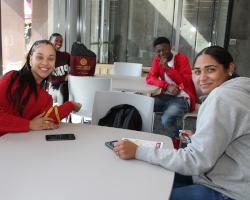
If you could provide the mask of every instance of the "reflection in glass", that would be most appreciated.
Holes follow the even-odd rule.
[[[197,53],[204,48],[213,44],[224,46],[228,8],[229,0],[192,0],[194,1],[187,0],[183,0],[182,18],[182,22],[180,27],[181,35],[180,42],[180,46],[179,50],[189,56],[191,62],[192,62]]]
[[[24,33],[25,45],[25,49],[27,52],[30,47],[31,34],[32,32],[31,33],[32,27],[32,0],[24,0]]]
[[[211,44],[218,44],[222,45],[225,37],[225,32],[227,13],[227,7],[229,0],[182,0],[170,1],[148,0],[81,0],[82,10],[78,15],[84,29],[78,31],[76,34],[81,34],[83,42],[92,50],[97,54],[97,62],[104,63],[112,63],[116,61],[133,62],[141,63],[146,66],[150,66],[154,52],[152,45],[153,40],[157,37],[162,36],[168,37],[172,44],[173,49],[185,54],[189,57],[191,62],[198,51]],[[78,1],[66,0],[73,4]],[[72,33],[67,37],[73,37],[74,33]],[[58,7],[57,13],[61,11]],[[65,13],[66,18],[69,15]],[[69,40],[66,36],[68,42]]]

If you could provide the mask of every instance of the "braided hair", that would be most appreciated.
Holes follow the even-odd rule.
[[[14,73],[13,74],[10,80],[10,82],[7,89],[7,93],[6,94],[7,98],[11,103],[13,107],[17,107],[19,113],[22,117],[23,111],[23,110],[27,104],[29,99],[32,94],[35,94],[35,98],[38,99],[37,84],[33,75],[31,71],[30,59],[34,52],[37,48],[44,44],[49,45],[50,45],[54,48],[53,44],[50,41],[46,40],[38,40],[33,44],[28,53],[26,59],[26,61],[22,68]],[[48,85],[47,83],[48,79],[48,77],[41,82],[41,85],[45,90]],[[26,89],[27,88],[28,88],[28,92],[26,96],[24,97],[23,98],[23,94]],[[14,87],[14,83],[17,81],[16,87]]]

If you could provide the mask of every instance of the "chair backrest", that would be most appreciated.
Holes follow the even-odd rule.
[[[83,117],[86,117],[91,118],[94,99],[95,93],[97,91],[111,91],[112,83],[112,82],[111,78],[96,77],[86,76],[75,76],[69,75],[68,79],[69,95],[69,100],[75,101],[81,103],[82,105],[80,112]]]
[[[112,74],[116,75],[133,76],[137,77],[141,77],[142,69],[142,64],[138,63],[134,63],[120,62],[114,62],[113,68],[112,70]]]
[[[122,104],[128,104],[134,106],[139,112],[141,116],[142,120],[142,131],[148,132],[152,132],[153,118],[154,98],[142,95],[134,94],[133,93],[119,92],[98,91],[95,95],[93,108],[92,117],[92,124],[97,125],[99,120],[104,117],[111,107]]]

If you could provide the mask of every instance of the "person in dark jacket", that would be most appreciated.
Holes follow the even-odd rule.
[[[70,60],[70,55],[69,53],[60,51],[61,48],[63,43],[63,38],[61,34],[57,33],[53,33],[50,37],[50,41],[54,46],[56,50],[56,58],[55,69],[52,73],[51,77],[50,78],[50,83],[49,92],[52,96],[53,98],[53,102],[56,103],[60,104],[67,101],[69,96],[68,91],[68,84],[67,77],[69,72]]]

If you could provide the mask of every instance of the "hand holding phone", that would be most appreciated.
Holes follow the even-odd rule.
[[[105,145],[112,150],[113,150],[114,146],[114,143],[118,142],[118,140],[115,140],[111,141],[105,142]]]

